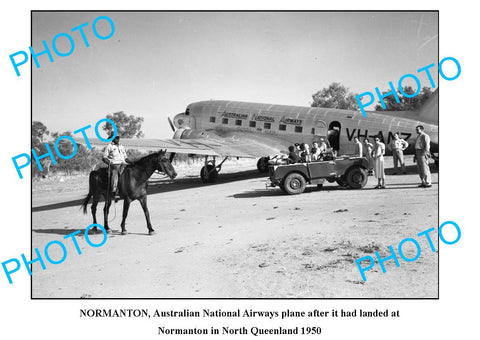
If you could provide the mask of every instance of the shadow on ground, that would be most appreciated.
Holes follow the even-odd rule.
[[[148,194],[153,195],[160,193],[188,189],[214,185],[218,185],[241,180],[266,177],[268,174],[260,173],[256,170],[249,170],[235,173],[220,174],[217,182],[209,184],[205,184],[201,182],[198,176],[185,178],[173,181],[164,179],[153,179],[149,181]],[[41,206],[32,207],[32,212],[37,212],[77,206],[80,208],[84,198],[57,203],[49,204]],[[253,192],[236,194],[229,197],[241,198],[246,197],[274,196],[284,194],[279,190],[257,190]],[[406,166],[407,174],[413,174],[418,173],[416,165]],[[394,184],[395,188],[386,188],[391,189],[410,188],[409,185],[415,185],[412,183],[406,184]],[[430,165],[431,173],[438,173],[438,168],[434,165]],[[385,170],[387,176],[391,175],[395,172],[392,167]],[[323,190],[349,190],[333,186]],[[319,190],[315,188],[307,188],[306,193]],[[103,207],[98,209],[103,209]]]
[[[148,195],[154,195],[160,193],[181,190],[209,186],[218,185],[241,180],[266,177],[267,175],[263,173],[260,173],[256,170],[249,170],[235,173],[220,174],[217,182],[209,184],[203,184],[198,176],[180,179],[175,181],[164,179],[155,179],[149,180]],[[84,198],[63,202],[44,205],[40,206],[32,207],[32,212],[37,212],[76,206],[80,207]],[[97,208],[101,213],[103,210],[103,204],[102,207]],[[85,188],[85,197],[87,193],[88,188]],[[104,202],[103,198],[100,202]]]

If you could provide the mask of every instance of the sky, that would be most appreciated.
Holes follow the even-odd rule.
[[[51,47],[53,37],[59,33],[70,33],[76,45],[71,55],[62,58],[53,53],[54,63],[45,55],[38,57],[40,68],[32,67],[32,118],[45,124],[50,131],[72,131],[96,122],[110,113],[123,110],[126,114],[144,117],[143,130],[146,138],[171,138],[173,134],[166,119],[184,111],[188,103],[212,99],[234,100],[292,105],[311,106],[312,94],[334,82],[339,82],[355,93],[373,92],[375,87],[386,91],[390,80],[396,85],[401,76],[408,73],[416,74],[424,87],[430,85],[424,73],[418,75],[417,70],[432,63],[438,64],[438,14],[434,12],[67,12],[33,12],[32,17],[32,47],[37,52],[43,51],[42,40]],[[92,30],[92,22],[101,15],[106,15],[114,21],[115,31],[111,38],[104,40],[96,38]],[[57,39],[56,48],[65,53],[71,48],[65,36]],[[111,30],[106,20],[100,20],[96,27],[100,35],[107,35]],[[88,22],[84,31],[90,47],[85,46],[79,32],[70,29]],[[434,82],[438,84],[437,67],[432,71]]]

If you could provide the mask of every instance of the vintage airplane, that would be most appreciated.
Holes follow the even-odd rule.
[[[216,179],[223,163],[230,157],[258,158],[257,167],[260,172],[268,171],[268,157],[276,154],[287,153],[288,146],[298,143],[310,143],[327,135],[331,147],[339,154],[354,154],[354,137],[364,138],[378,135],[388,144],[396,131],[410,144],[405,153],[413,153],[416,134],[415,127],[422,124],[427,134],[431,137],[431,153],[438,153],[438,89],[418,111],[370,111],[365,118],[360,111],[254,103],[234,101],[212,100],[193,103],[188,105],[184,113],[177,114],[169,123],[174,132],[173,139],[168,140],[152,139],[122,139],[122,144],[126,147],[134,149],[153,150],[167,148],[173,157],[177,153],[205,155],[205,164],[200,173],[202,181],[210,182]],[[216,157],[224,158],[220,163],[216,165]]]

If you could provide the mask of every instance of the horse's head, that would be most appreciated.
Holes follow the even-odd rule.
[[[177,174],[169,159],[166,156],[166,149],[164,150],[160,150],[157,154],[157,159],[155,163],[155,169],[161,172],[166,174],[172,179],[174,179],[177,175]]]

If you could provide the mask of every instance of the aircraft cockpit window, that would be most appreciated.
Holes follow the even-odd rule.
[[[242,120],[235,120],[235,125],[237,126],[241,126],[242,124]]]
[[[295,132],[298,133],[302,133],[303,129],[303,127],[301,126],[295,126]]]
[[[265,122],[264,125],[264,129],[271,129],[271,123]]]
[[[222,118],[222,124],[228,124],[228,118]]]
[[[256,126],[256,121],[249,121],[249,127],[255,128]]]
[[[286,131],[286,125],[282,124],[279,125],[279,130],[282,131]]]
[[[216,117],[215,116],[211,116],[210,119],[210,123],[215,123],[216,121]]]

